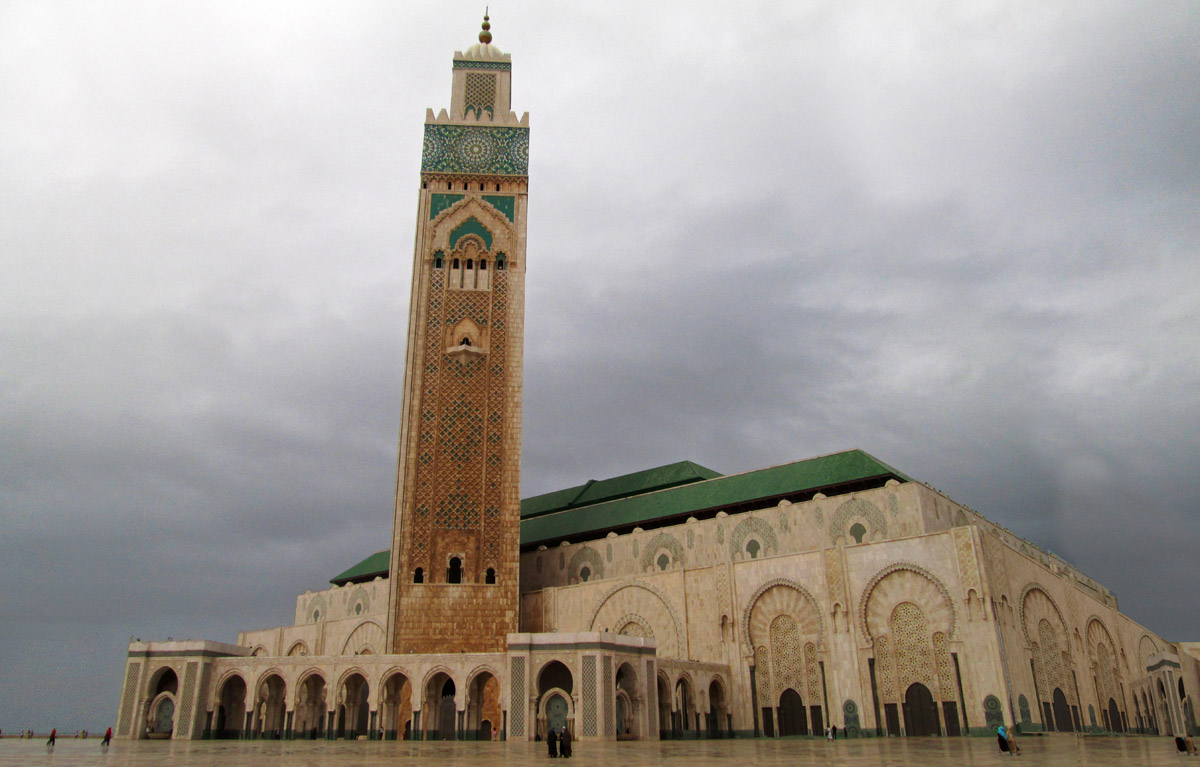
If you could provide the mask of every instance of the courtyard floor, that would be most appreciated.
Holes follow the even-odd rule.
[[[405,767],[526,767],[549,759],[543,743],[252,741],[116,741],[104,752],[97,737],[87,740],[61,739],[51,753],[42,740],[5,739],[0,741],[0,766],[48,765],[178,767],[374,767],[378,765],[401,765]],[[999,754],[992,738],[897,738],[826,741],[814,739],[592,743],[576,743],[571,764],[576,767],[732,767],[900,767],[958,767],[1008,764],[1012,757]],[[1160,737],[1078,737],[1070,734],[1020,737],[1021,761],[1041,767],[1124,767],[1134,765],[1200,764],[1176,752],[1173,739]]]

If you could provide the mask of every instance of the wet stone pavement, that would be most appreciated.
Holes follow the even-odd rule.
[[[1177,753],[1172,739],[1160,737],[1083,737],[1070,734],[1020,737],[1021,755],[1015,758],[998,753],[994,740],[982,738],[916,738],[837,740],[800,739],[594,743],[574,743],[573,767],[822,767],[838,766],[853,767],[951,767],[1001,765],[1014,760],[1036,766],[1126,767],[1130,765],[1200,765],[1200,761]],[[36,765],[182,767],[372,767],[392,764],[407,767],[523,767],[548,761],[544,743],[439,742],[251,741],[116,741],[104,752],[97,737],[86,740],[61,739],[51,752],[41,740],[28,740],[0,739],[0,767]]]

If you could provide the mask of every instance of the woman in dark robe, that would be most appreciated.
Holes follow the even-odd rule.
[[[1010,749],[1004,725],[1001,725],[997,731],[997,738],[999,749],[1001,753],[1010,753]]]
[[[547,740],[549,757],[554,758],[558,757],[557,746],[558,738],[557,734],[553,728],[549,728],[546,740]]]
[[[572,753],[571,749],[572,739],[569,730],[564,727],[560,737],[560,753],[563,758],[570,758]]]

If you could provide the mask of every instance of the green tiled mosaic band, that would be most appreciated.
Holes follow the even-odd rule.
[[[507,71],[511,71],[511,62],[482,61],[460,60],[454,60],[452,68],[457,69],[492,70]]]
[[[526,176],[528,172],[529,129],[524,127],[496,127],[426,124],[422,162],[422,172]]]

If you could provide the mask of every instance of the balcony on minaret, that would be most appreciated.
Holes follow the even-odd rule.
[[[464,318],[452,327],[447,335],[447,344],[446,353],[452,358],[465,362],[485,356],[487,352],[487,334],[469,318]]]

